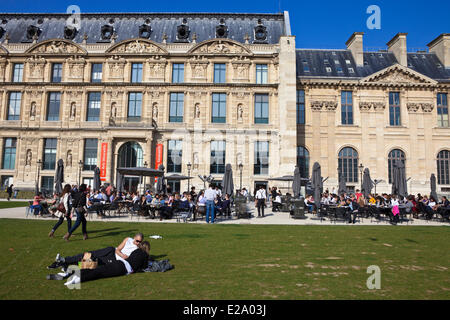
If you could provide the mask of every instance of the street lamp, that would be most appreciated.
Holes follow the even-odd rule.
[[[144,194],[146,191],[146,177],[144,174],[143,178]],[[143,165],[145,166],[143,167],[147,167],[148,165],[147,161],[145,161]]]
[[[362,176],[364,167],[362,163],[361,163],[358,168],[359,168],[360,174],[360,178],[361,180],[360,179],[361,187],[361,191],[362,189]]]
[[[83,167],[83,161],[81,160],[79,160],[78,166],[79,164],[78,179],[78,186],[80,186],[81,182],[81,171]]]
[[[189,161],[187,164],[188,176],[189,177],[190,177],[190,173],[192,166],[192,165]],[[190,192],[190,179],[188,178],[188,186],[187,190],[188,188],[187,192]]]
[[[240,162],[238,166],[240,173],[240,190],[242,190],[242,178],[243,164],[241,163]]]

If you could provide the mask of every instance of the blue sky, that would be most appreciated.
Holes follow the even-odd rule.
[[[377,0],[343,1],[315,0],[304,1],[298,0],[230,0],[222,1],[190,0],[151,1],[135,0],[131,1],[115,0],[69,0],[0,0],[0,12],[66,12],[66,8],[73,3],[81,7],[81,12],[236,12],[259,13],[274,13],[285,10],[289,11],[291,23],[292,32],[296,37],[297,48],[345,48],[345,42],[353,32],[358,31],[365,32],[364,47],[372,49],[385,49],[388,41],[398,32],[408,32],[407,42],[409,51],[424,50],[429,42],[442,33],[450,33],[450,20],[448,16],[450,9],[450,0],[430,0],[426,1],[410,0]],[[368,30],[366,22],[370,15],[365,12],[370,5],[378,5],[381,10],[381,30]]]

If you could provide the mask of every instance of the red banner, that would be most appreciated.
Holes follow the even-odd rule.
[[[107,155],[108,143],[102,143],[101,146],[100,168],[100,175],[101,181],[106,181],[106,175],[107,159]]]
[[[159,165],[163,164],[163,144],[157,144],[156,148],[155,161],[155,169],[158,169]],[[157,180],[157,178],[155,178],[155,183]]]

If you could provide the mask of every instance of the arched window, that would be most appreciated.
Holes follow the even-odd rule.
[[[438,184],[445,185],[449,185],[450,183],[450,151],[448,150],[443,150],[438,154],[437,159],[437,172]]]
[[[345,147],[339,152],[338,163],[338,168],[339,172],[342,172],[346,182],[354,183],[358,182],[358,154],[356,150],[350,147]]]
[[[394,164],[396,160],[400,160],[405,166],[405,159],[406,159],[405,155],[403,151],[398,149],[395,149],[391,151],[388,156],[388,167],[389,183],[392,183],[392,180],[394,168]]]
[[[298,146],[297,149],[297,165],[299,168],[301,177],[304,178],[308,178],[309,176],[309,152],[306,148],[302,146]]]
[[[118,167],[143,167],[143,152],[141,146],[136,142],[128,142],[123,145],[119,148],[118,163]]]

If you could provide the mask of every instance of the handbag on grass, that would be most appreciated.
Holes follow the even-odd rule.
[[[93,269],[97,268],[98,264],[98,262],[91,259],[91,253],[87,252],[85,252],[83,258],[81,262],[80,269]]]

